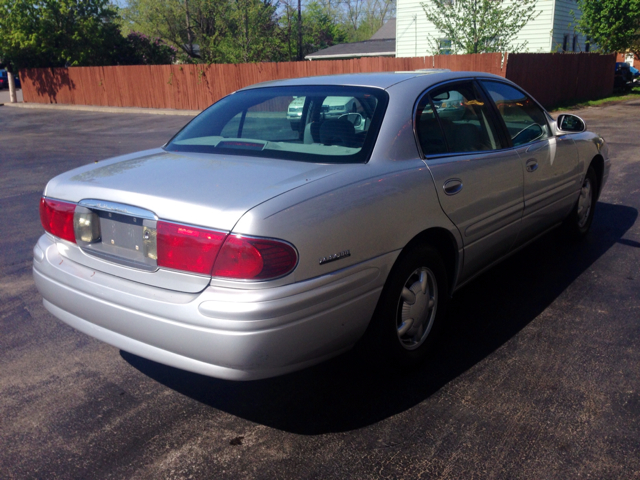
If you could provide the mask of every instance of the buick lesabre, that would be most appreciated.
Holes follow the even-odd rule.
[[[277,81],[251,86],[223,98],[196,117],[163,147],[86,165],[53,178],[46,186],[39,208],[44,232],[34,249],[34,278],[48,311],[75,328],[121,349],[161,363],[210,376],[234,380],[265,378],[304,368],[365,342],[373,355],[404,369],[419,363],[432,346],[452,293],[487,269],[551,229],[562,225],[567,235],[580,238],[589,231],[598,197],[610,171],[607,144],[578,117],[564,114],[555,121],[530,95],[508,80],[490,74],[441,70],[328,76]],[[300,121],[291,122],[289,108],[295,100]],[[349,111],[335,113],[332,105],[350,105]]]

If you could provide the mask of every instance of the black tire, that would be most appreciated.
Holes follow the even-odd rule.
[[[426,245],[413,248],[401,256],[390,273],[382,292],[365,339],[367,355],[373,360],[402,369],[411,369],[420,364],[431,349],[443,322],[449,298],[448,280],[443,261],[437,251],[431,247]],[[414,303],[404,298],[410,294],[402,295],[405,287],[413,293]],[[424,292],[423,281],[426,277],[428,293]],[[407,325],[412,316],[420,317]],[[430,300],[434,302],[433,308],[429,308]],[[413,315],[421,311],[423,315]],[[406,334],[401,332],[406,329]]]
[[[584,179],[580,195],[574,207],[564,223],[565,228],[571,238],[578,240],[586,236],[590,229],[593,220],[598,194],[599,182],[594,168],[590,166]],[[590,202],[585,202],[586,195],[590,195]],[[587,213],[583,210],[587,208]]]

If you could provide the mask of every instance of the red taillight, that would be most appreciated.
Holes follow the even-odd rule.
[[[279,277],[291,272],[297,263],[297,252],[290,244],[276,240],[245,237],[189,226],[160,221],[157,224],[157,266],[203,274],[211,274],[216,277],[252,280],[263,280]]]
[[[71,242],[75,243],[74,223],[73,222],[74,218],[75,204],[60,201],[42,197],[40,204],[40,216],[41,222],[45,230],[55,236]]]
[[[151,248],[151,259],[157,259],[157,266],[201,274],[234,279],[257,280],[273,279],[290,273],[297,265],[297,253],[294,247],[280,240],[245,237],[201,228],[162,221],[157,221],[155,235],[151,236],[151,243],[155,239],[155,249]],[[42,197],[40,204],[40,216],[42,224],[46,231],[57,237],[76,243],[74,228],[74,215],[77,205]],[[144,227],[151,232],[153,227]],[[144,236],[143,245],[148,238]]]
[[[166,222],[158,221],[157,226],[157,262],[158,266],[210,275],[217,255],[227,234],[210,230]]]
[[[218,277],[253,280],[261,280],[279,277],[287,274],[293,270],[297,263],[297,253],[291,245],[278,240],[253,238],[236,235],[229,235],[226,240],[215,263],[212,275]]]

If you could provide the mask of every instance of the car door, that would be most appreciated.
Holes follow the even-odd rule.
[[[524,171],[524,209],[521,234],[516,244],[521,244],[556,224],[566,216],[577,198],[577,193],[580,188],[581,175],[577,149],[572,139],[566,136],[554,137],[545,112],[539,105],[523,92],[511,85],[497,81],[481,80],[481,83],[495,104],[511,142],[521,158]]]
[[[419,100],[416,115],[416,131],[421,149],[436,186],[438,197],[442,208],[461,233],[464,246],[464,264],[461,281],[469,278],[510,251],[518,235],[523,208],[523,171],[519,156],[514,149],[505,149],[505,138],[497,124],[494,114],[482,92],[472,80],[445,84],[429,91]]]

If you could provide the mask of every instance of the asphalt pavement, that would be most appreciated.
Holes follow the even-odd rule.
[[[377,371],[351,353],[309,369],[274,379],[237,383],[209,378],[167,367],[118,350],[76,331],[54,318],[44,308],[31,276],[32,249],[42,231],[38,216],[38,200],[48,179],[71,168],[116,155],[161,145],[190,119],[185,117],[0,108],[0,478],[282,478],[605,479],[640,478],[640,172],[640,100],[618,105],[579,111],[591,129],[602,133],[610,145],[613,162],[610,179],[597,206],[591,235],[578,245],[567,241],[559,231],[551,232],[459,291],[454,297],[442,341],[424,368],[405,375]]]
[[[4,89],[0,89],[0,104],[7,103],[11,102],[10,101],[10,96],[8,88]],[[22,103],[23,99],[22,91],[21,89],[17,89],[17,101]]]

